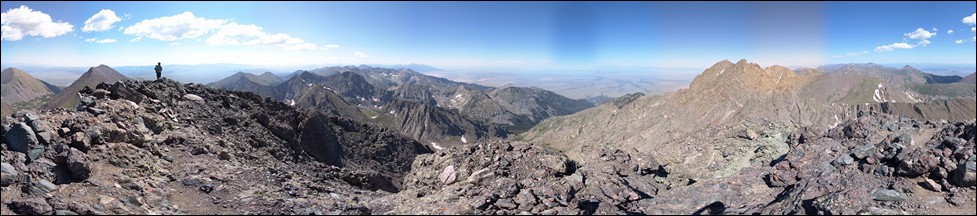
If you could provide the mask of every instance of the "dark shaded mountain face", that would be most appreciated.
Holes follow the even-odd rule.
[[[525,88],[511,87],[496,89],[429,76],[406,69],[391,69],[364,66],[329,67],[310,71],[298,71],[290,75],[288,80],[270,90],[254,81],[245,82],[238,86],[260,86],[236,89],[254,92],[300,107],[317,108],[358,119],[364,118],[402,131],[423,142],[445,146],[507,137],[509,133],[526,130],[545,118],[573,113],[594,106],[587,101],[569,99],[551,92],[536,88]],[[212,86],[234,80],[245,80],[246,74],[240,74],[211,85]],[[342,103],[335,96],[343,99]]]
[[[287,103],[301,107],[322,108],[339,112],[357,118],[363,118],[382,125],[399,130],[409,136],[437,148],[450,145],[461,144],[483,140],[504,138],[509,134],[493,126],[467,118],[454,111],[438,106],[429,98],[430,94],[424,88],[420,96],[412,97],[405,95],[401,98],[394,97],[399,93],[414,94],[403,91],[414,87],[403,88],[398,91],[390,91],[375,87],[358,74],[350,72],[342,72],[326,77],[310,73],[302,73],[294,76],[289,80],[278,86],[279,92],[286,93],[280,97]],[[426,95],[429,100],[421,101]]]
[[[61,108],[70,109],[74,108],[79,102],[78,92],[85,88],[85,87],[92,88],[101,83],[114,83],[120,81],[131,80],[131,79],[122,75],[109,66],[103,65],[95,67],[91,67],[88,71],[57,95],[50,101],[40,108],[44,110],[51,110]]]
[[[30,75],[16,68],[8,68],[0,72],[0,86],[2,86],[2,101],[12,104],[16,104],[26,102],[31,102],[39,99],[43,100],[43,97],[50,96],[61,92],[61,88],[37,79]]]
[[[378,109],[395,99],[404,100],[442,108],[456,110],[469,119],[501,126],[510,131],[515,132],[523,131],[531,127],[543,119],[555,116],[570,114],[594,106],[585,100],[574,100],[537,88],[508,87],[496,89],[470,84],[454,82],[447,79],[432,77],[408,70],[395,70],[360,66],[362,67],[339,67],[319,69],[319,75],[328,75],[326,80],[339,80],[322,84],[330,87],[349,101],[362,107]],[[375,86],[367,89],[366,84]]]

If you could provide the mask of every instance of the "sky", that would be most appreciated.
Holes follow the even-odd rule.
[[[524,69],[627,67],[672,67],[705,68],[719,61],[744,59],[764,65],[805,66],[846,63],[901,63],[977,65],[974,36],[975,2],[382,2],[31,2],[3,1],[0,6],[3,13],[0,61],[5,65],[33,65],[83,67],[98,65],[125,66],[162,64],[204,64],[225,63],[273,66],[339,64],[345,65],[421,63],[443,68],[477,68],[508,67]]]

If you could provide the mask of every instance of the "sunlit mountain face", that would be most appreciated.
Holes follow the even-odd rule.
[[[0,100],[0,215],[143,214],[390,214],[541,215],[852,214],[975,214],[977,102],[974,2],[92,2],[0,2],[2,93]]]

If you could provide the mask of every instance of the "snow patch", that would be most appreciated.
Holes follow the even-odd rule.
[[[874,93],[873,100],[875,100],[877,102],[887,102],[887,101],[884,97],[885,92],[884,89],[885,89],[883,85],[880,83]]]
[[[834,117],[836,121],[835,123],[829,126],[829,128],[833,129],[834,128],[838,126],[838,125],[842,123],[841,122],[837,115],[834,115]]]
[[[911,101],[916,102],[923,102],[923,100],[915,98],[910,92],[904,92],[908,97]]]
[[[725,70],[726,71],[725,67],[724,70],[723,68],[719,74],[717,74],[717,77],[723,74],[724,74]]]
[[[287,100],[289,101],[289,105],[291,106],[295,106],[296,104],[296,102],[295,101],[290,99],[291,100]]]
[[[468,143],[467,140],[464,135],[462,136],[461,137],[461,142],[465,143],[466,145]]]
[[[443,147],[442,147],[435,142],[431,142],[432,147],[433,147],[437,150],[442,150],[445,148]]]

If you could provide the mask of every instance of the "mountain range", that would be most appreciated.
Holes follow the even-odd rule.
[[[756,161],[752,152],[783,151],[788,147],[763,141],[702,145],[706,143],[725,143],[748,130],[770,140],[778,140],[786,137],[786,131],[808,126],[828,129],[838,125],[844,119],[856,118],[866,112],[885,112],[898,115],[910,115],[923,120],[937,120],[948,117],[954,120],[972,120],[975,116],[975,85],[960,83],[961,77],[938,77],[923,73],[910,67],[898,69],[872,65],[849,65],[793,71],[785,67],[771,66],[765,68],[742,60],[736,63],[721,61],[703,72],[685,89],[659,96],[638,96],[579,112],[575,114],[547,119],[518,138],[559,149],[571,156],[578,155],[596,146],[631,148],[654,155],[665,163],[683,171],[678,174],[694,178],[709,178],[727,175],[746,166],[741,160]],[[728,155],[731,149],[741,148],[750,154]],[[916,103],[911,105],[899,105],[903,103]]]
[[[92,68],[51,99],[40,109],[11,107],[3,97],[0,124],[3,200],[0,213],[31,215],[60,214],[358,214],[499,214],[617,215],[670,214],[952,214],[973,215],[977,170],[974,142],[977,137],[977,86],[970,77],[932,75],[909,66],[895,68],[871,64],[851,64],[797,69],[723,60],[698,74],[686,88],[660,95],[639,92],[616,97],[593,97],[600,105],[537,88],[489,87],[425,75],[412,70],[361,66],[327,67],[285,75],[237,73],[208,85],[178,83],[171,79],[136,81],[103,64]]]
[[[58,87],[37,79],[27,73],[16,68],[8,68],[0,72],[2,91],[2,96],[5,103],[16,104],[26,102],[30,102],[36,99],[47,96],[60,93],[63,88]]]
[[[399,129],[417,139],[439,147],[478,141],[505,138],[511,133],[525,130],[545,118],[572,113],[594,106],[585,100],[574,100],[537,88],[506,87],[497,89],[473,84],[461,83],[422,74],[409,69],[390,69],[363,65],[359,66],[329,67],[308,71],[298,71],[287,76],[287,80],[278,84],[260,81],[256,75],[238,74],[207,86],[240,91],[247,91],[286,102],[295,106],[320,109],[357,119],[365,119]]]

